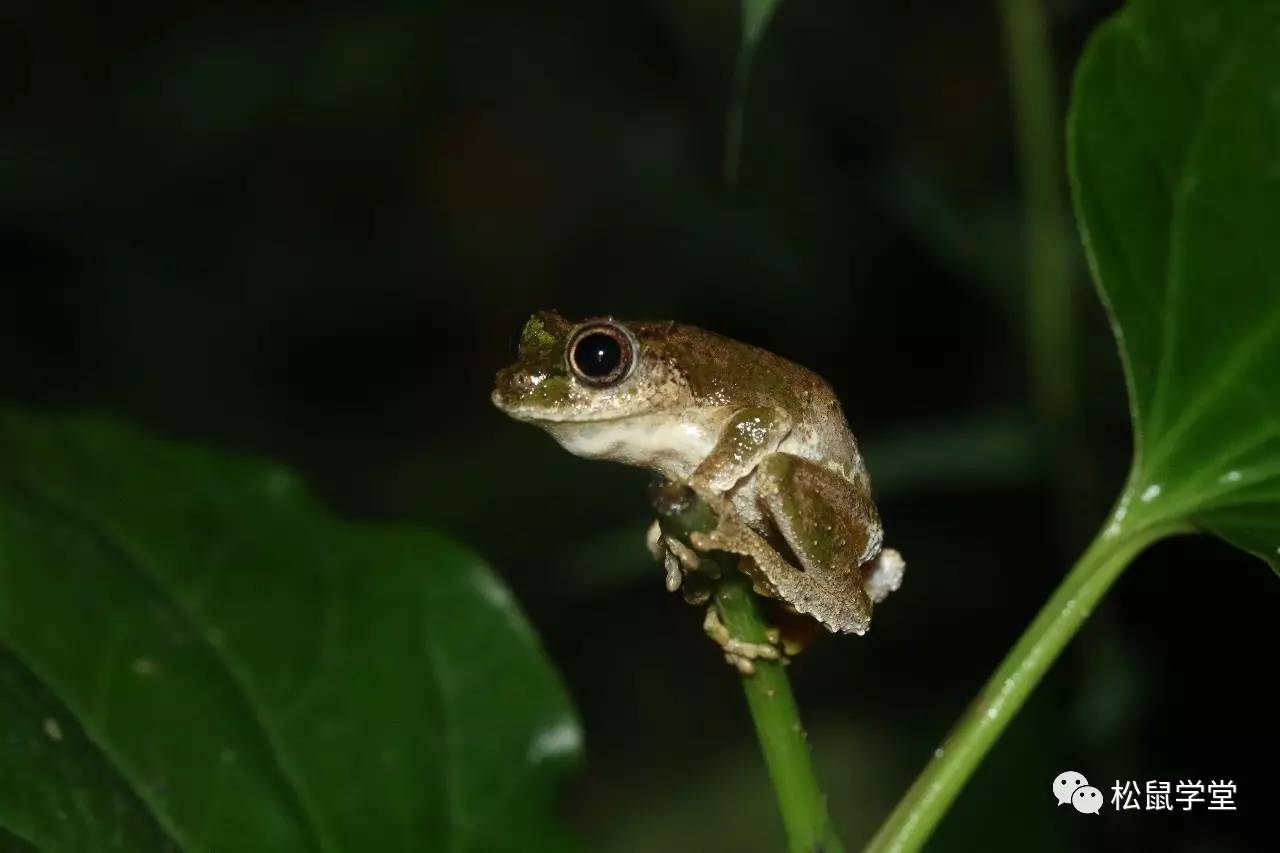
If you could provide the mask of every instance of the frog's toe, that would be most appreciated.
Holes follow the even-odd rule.
[[[663,533],[659,519],[655,519],[648,528],[645,535],[646,548],[652,556],[654,560],[661,562],[665,560],[667,550],[663,541]]]
[[[889,594],[898,590],[902,583],[905,570],[905,561],[897,549],[885,548],[877,556],[861,566],[864,588],[873,602],[879,603],[885,600]]]
[[[674,592],[680,589],[683,579],[683,572],[679,560],[669,549],[664,555],[665,585],[668,592]]]
[[[714,577],[718,576],[718,572],[712,562],[702,560],[696,551],[674,536],[666,536],[664,542],[668,554],[674,556],[681,569],[686,573],[698,571],[704,571],[709,573]]]
[[[769,643],[754,643],[735,638],[720,619],[715,607],[711,606],[707,611],[703,626],[706,634],[722,648],[726,662],[733,666],[745,675],[755,674],[755,660],[783,660],[783,655],[777,646],[778,636],[776,632],[769,634]]]

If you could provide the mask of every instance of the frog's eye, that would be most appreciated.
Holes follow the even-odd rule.
[[[634,343],[630,334],[620,327],[607,323],[595,323],[579,329],[570,340],[566,353],[568,365],[577,378],[586,384],[598,387],[614,385],[626,378],[634,362]]]

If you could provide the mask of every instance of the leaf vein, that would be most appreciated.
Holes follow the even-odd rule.
[[[74,721],[84,735],[85,743],[102,756],[103,764],[118,776],[125,787],[130,790],[147,811],[165,837],[179,850],[187,847],[181,840],[183,835],[148,793],[148,788],[132,776],[112,752],[95,734],[93,729],[79,713],[67,702],[58,688],[57,680],[49,677],[20,649],[11,642],[6,642],[3,646],[22,667],[45,686],[51,698],[55,699],[68,718]]]
[[[421,640],[426,653],[426,658],[434,676],[434,680],[439,686],[441,702],[441,727],[443,731],[444,753],[444,775],[446,783],[446,796],[448,803],[448,849],[455,852],[462,850],[462,832],[463,828],[461,804],[459,796],[460,745],[457,738],[456,716],[451,676],[447,673],[448,665],[424,635]]]
[[[323,834],[318,817],[303,791],[303,787],[283,755],[284,751],[273,728],[255,703],[249,681],[231,655],[214,640],[210,629],[180,596],[147,567],[147,563],[127,546],[122,536],[104,524],[99,524],[87,517],[85,509],[54,497],[45,489],[28,479],[28,486],[40,495],[48,505],[95,535],[122,558],[121,562],[131,569],[170,602],[177,614],[188,623],[202,644],[221,665],[227,679],[248,710],[249,715],[266,747],[266,753],[285,784],[284,788],[294,799],[305,826],[319,850],[334,850],[334,844]]]
[[[1149,426],[1153,430],[1164,415],[1167,402],[1165,395],[1173,368],[1172,354],[1178,342],[1178,313],[1175,309],[1179,303],[1186,277],[1175,274],[1178,251],[1181,245],[1178,235],[1186,205],[1191,198],[1194,188],[1194,175],[1189,163],[1206,129],[1208,103],[1228,81],[1230,72],[1243,51],[1243,42],[1237,39],[1231,47],[1220,56],[1207,85],[1197,93],[1197,106],[1188,139],[1178,169],[1177,186],[1170,203],[1171,213],[1166,236],[1167,242],[1165,264],[1163,272],[1165,296],[1158,370],[1152,397],[1152,409]]]

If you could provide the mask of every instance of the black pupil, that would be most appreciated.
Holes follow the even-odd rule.
[[[589,333],[579,340],[574,349],[574,361],[581,372],[587,376],[594,378],[606,377],[617,369],[622,360],[622,351],[619,341],[611,335],[600,333]]]

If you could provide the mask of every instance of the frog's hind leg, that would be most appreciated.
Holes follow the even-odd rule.
[[[762,460],[757,470],[757,488],[760,501],[813,586],[803,600],[787,600],[801,612],[809,613],[833,631],[862,634],[869,628],[872,606],[862,566],[880,553],[883,534],[880,519],[864,481],[852,482],[816,462],[787,453],[774,453]],[[897,568],[900,582],[901,559],[885,569]],[[894,583],[886,571],[885,586]],[[882,598],[881,590],[876,587],[876,599]]]
[[[740,521],[722,518],[715,529],[707,533],[693,532],[690,540],[698,550],[717,550],[743,555],[739,568],[750,577],[759,594],[782,600],[799,612],[813,617],[831,631],[864,633],[869,623],[871,605],[863,586],[857,563],[851,560],[829,569],[815,564],[812,571],[803,570],[794,564],[758,532]],[[824,521],[809,532],[817,536],[829,535]],[[789,537],[786,544],[801,557]],[[789,524],[793,532],[800,525]]]

